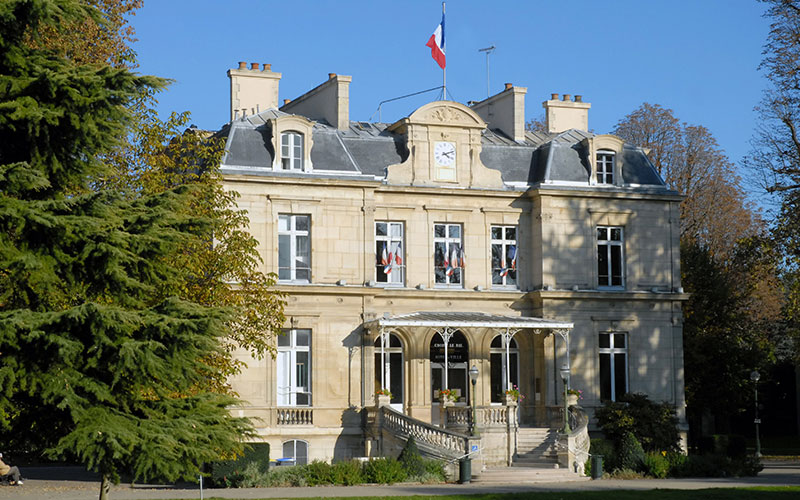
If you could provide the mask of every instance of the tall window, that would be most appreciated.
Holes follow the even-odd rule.
[[[400,285],[404,284],[405,262],[403,236],[404,236],[404,227],[402,222],[375,221],[375,228],[376,282],[381,283]]]
[[[517,282],[517,269],[516,265],[517,259],[516,226],[491,226],[492,273],[492,284],[496,286],[516,286]]]
[[[519,350],[515,339],[510,339],[508,357],[508,363],[506,359],[506,351],[502,341],[502,335],[498,335],[492,341],[490,347],[490,366],[491,374],[490,378],[491,388],[491,403],[499,403],[504,401],[505,391],[509,389],[506,375],[508,370],[512,386],[519,386]]]
[[[311,330],[301,329],[289,329],[278,337],[277,370],[277,402],[279,406],[311,406],[311,354],[310,350],[311,336]]]
[[[296,465],[307,465],[308,461],[308,443],[301,440],[291,440],[283,443],[282,448],[283,458],[290,458],[294,459]]]
[[[599,333],[600,391],[601,400],[608,400],[615,401],[628,391],[626,333],[612,332],[614,333]]]
[[[279,238],[279,281],[310,282],[310,216],[301,215],[280,214],[278,230]]]
[[[620,288],[624,286],[623,273],[623,229],[620,227],[597,227],[598,276],[598,287],[618,287]]]
[[[403,350],[400,338],[393,334],[387,334],[388,344],[382,346],[383,340],[382,336],[378,336],[374,343],[375,352],[374,356],[375,364],[375,385],[376,389],[387,388],[391,394],[390,404],[402,411],[404,382]]]
[[[615,154],[613,151],[605,150],[599,150],[596,155],[596,166],[597,184],[614,184],[614,164]]]
[[[283,170],[303,170],[303,134],[298,132],[290,131],[281,134],[281,166]]]
[[[465,254],[462,247],[462,225],[456,224],[436,223],[434,227],[434,263],[435,283],[439,286],[446,286],[461,287],[463,282],[463,270],[465,266]]]

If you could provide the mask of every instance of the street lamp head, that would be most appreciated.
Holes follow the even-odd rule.
[[[566,384],[569,378],[570,374],[570,367],[566,363],[564,364],[563,364],[560,370],[560,374],[563,382]]]
[[[473,383],[476,383],[479,373],[479,371],[477,367],[473,364],[468,373],[470,378]]]
[[[756,370],[755,370],[750,373],[750,379],[754,382],[758,382],[760,378],[760,373]]]

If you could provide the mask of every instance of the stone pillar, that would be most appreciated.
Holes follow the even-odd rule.
[[[507,446],[507,466],[511,466],[513,462],[513,458],[517,451],[517,430],[518,426],[517,417],[517,412],[518,402],[514,398],[507,394],[505,397],[506,417],[507,423],[507,434],[506,438]]]
[[[444,429],[448,428],[447,427],[447,409],[455,404],[448,397],[441,395],[439,396],[440,410],[440,417],[439,426]]]

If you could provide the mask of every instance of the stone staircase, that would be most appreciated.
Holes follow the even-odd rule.
[[[520,427],[518,431],[517,444],[517,453],[514,458],[512,467],[489,467],[483,470],[477,477],[473,477],[472,482],[482,484],[520,484],[551,483],[589,480],[589,478],[579,475],[566,468],[559,468],[557,453],[557,431],[546,428],[528,428]]]
[[[557,468],[558,457],[557,454],[557,431],[547,428],[519,427],[517,437],[517,452],[513,460],[513,466],[520,467]]]

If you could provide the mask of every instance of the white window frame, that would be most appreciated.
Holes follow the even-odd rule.
[[[454,248],[457,256],[461,256],[463,241],[463,224],[459,223],[450,223],[440,222],[434,224],[434,253],[433,257],[434,277],[434,285],[438,288],[464,288],[464,269],[457,267],[451,275],[447,275],[446,268],[436,265],[436,249],[437,243],[444,244],[447,253],[446,256],[448,259],[452,256]],[[445,230],[445,237],[436,237],[436,230],[438,226],[444,226]],[[459,236],[457,237],[450,236],[451,232],[451,228],[457,227]],[[440,283],[437,273],[440,269],[444,274],[444,281]]]
[[[597,277],[599,289],[625,289],[625,263],[624,240],[624,228],[620,226],[597,226],[595,232],[595,236],[597,244]],[[613,275],[615,248],[619,249],[618,255],[619,261],[619,276]],[[601,269],[602,264],[600,256],[605,253],[606,265],[603,273]],[[615,230],[619,230],[619,239],[613,240],[611,238]],[[599,233],[603,229],[605,232],[606,239],[602,240]],[[614,278],[619,278],[619,284],[614,284]]]
[[[405,257],[404,222],[390,221],[376,221],[374,226],[375,232],[376,263],[375,268],[375,279],[377,283],[388,286],[403,286],[405,282],[406,262]],[[387,253],[391,254],[394,260],[393,267],[389,276],[383,273],[384,266],[381,262],[383,244],[385,244],[387,249]],[[386,226],[386,235],[378,235],[378,227],[380,223]],[[401,263],[397,265],[396,254],[399,250]]]
[[[518,226],[514,225],[492,225],[490,228],[490,254],[492,257],[491,282],[493,288],[518,288],[518,275],[519,249],[517,244],[518,230]],[[502,258],[507,260],[509,248],[513,246],[516,252],[515,257],[517,264],[513,270],[509,269],[506,276],[502,276],[502,268],[496,268],[493,263],[494,245],[500,245]],[[507,229],[514,229],[514,239],[507,239]],[[494,229],[500,229],[501,233],[501,239],[494,238]],[[495,283],[495,273],[496,271],[502,283]],[[510,266],[511,262],[506,262],[506,265]],[[509,283],[509,276],[513,282]]]
[[[311,279],[311,239],[310,235],[311,227],[311,215],[283,214],[279,214],[278,231],[278,267],[279,281],[283,282],[306,283],[310,283]],[[289,240],[289,267],[285,266],[281,267],[281,246],[280,244],[281,236],[288,236]],[[298,262],[302,256],[298,255],[298,239],[305,236],[308,245],[306,258],[307,262],[307,267],[298,266]],[[307,221],[307,230],[297,229],[297,220],[304,217]],[[307,278],[298,278],[298,270],[305,271]],[[288,270],[289,277],[282,276],[283,272]],[[283,219],[288,222],[283,229]]]
[[[612,150],[602,149],[596,152],[596,157],[595,161],[596,169],[596,181],[598,185],[613,185],[615,182],[615,166],[616,152]]]
[[[281,169],[285,170],[304,171],[304,134],[298,131],[290,130],[281,133]]]
[[[497,395],[493,393],[489,396],[492,404],[501,404],[504,400],[505,392],[509,389],[507,379],[506,381],[507,362],[516,365],[516,370],[509,370],[512,385],[519,386],[520,376],[520,352],[517,341],[512,337],[510,340],[508,354],[510,359],[507,361],[506,356],[506,350],[503,346],[503,334],[494,337],[490,344],[490,387],[494,387],[494,383],[491,379],[494,374],[491,363],[493,355],[500,357],[501,394]],[[493,345],[498,338],[502,347],[494,347]]]
[[[603,393],[601,368],[602,364],[602,356],[609,356],[609,364],[610,400],[615,402],[620,395],[616,395],[616,357],[621,353],[624,357],[624,387],[625,393],[629,393],[628,346],[628,335],[624,332],[600,332],[599,336],[608,335],[609,341],[607,348],[600,347],[600,339],[598,336],[598,375],[600,376],[599,385],[599,394],[602,401]],[[624,347],[615,347],[615,339],[620,336],[623,340]]]
[[[312,338],[312,331],[308,329],[287,329],[278,339],[276,365],[277,369],[276,382],[277,406],[281,407],[312,406],[312,354],[311,350]],[[307,345],[298,344],[298,332],[306,335],[308,340]],[[297,359],[304,357],[297,354],[306,352],[305,363]]]
[[[307,465],[308,459],[309,446],[307,441],[297,439],[293,439],[282,442],[281,451],[285,455],[281,458],[289,458],[293,459],[296,465]],[[297,456],[298,443],[301,443],[305,449],[305,453],[304,460],[298,461]],[[291,444],[292,452],[290,456],[285,453],[285,448],[287,444]]]

